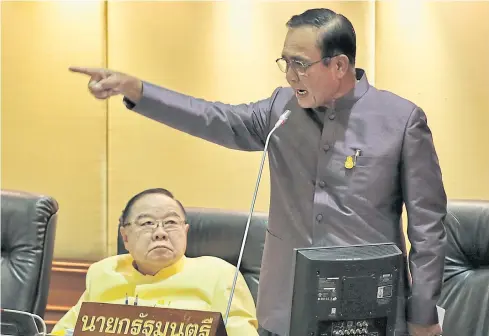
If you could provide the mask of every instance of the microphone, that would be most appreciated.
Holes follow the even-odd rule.
[[[11,309],[0,308],[0,311],[2,315],[2,321],[10,320],[8,316],[9,314],[15,324],[20,323],[25,332],[33,333],[28,335],[25,336],[43,335],[45,336],[47,333],[47,328],[45,323],[43,319],[38,315],[27,312]],[[27,321],[22,321],[22,316],[28,316],[32,318],[32,325],[28,323],[24,323]],[[35,322],[37,320],[43,329],[40,333],[37,326]]]
[[[246,241],[251,220],[254,210],[255,203],[257,196],[259,186],[263,169],[264,163],[266,156],[270,138],[273,133],[288,120],[289,115],[290,117],[291,111],[287,109],[280,117],[272,129],[267,136],[265,144],[262,155],[261,162],[258,175],[254,192],[248,217],[243,238],[241,248],[239,255],[235,273],[228,303],[227,308],[224,319],[224,324],[227,325],[227,320],[229,316],[232,300],[237,282],[238,277],[243,254]]]

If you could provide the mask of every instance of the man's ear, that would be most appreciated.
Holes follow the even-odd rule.
[[[347,56],[345,55],[338,55],[336,58],[335,65],[338,76],[340,78],[344,77],[349,70],[349,60]]]
[[[120,228],[120,232],[123,242],[126,244],[128,241],[127,233],[126,232],[125,227],[121,226]]]
[[[185,224],[185,230],[186,234],[188,234],[189,226],[189,224]]]

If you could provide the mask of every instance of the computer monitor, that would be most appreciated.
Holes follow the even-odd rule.
[[[301,248],[295,249],[293,291],[289,336],[394,336],[396,322],[398,286],[402,274],[404,258],[400,249],[394,244],[371,244],[340,247],[323,247]]]

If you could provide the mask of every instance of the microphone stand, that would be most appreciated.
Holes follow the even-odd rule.
[[[261,179],[264,164],[270,139],[272,134],[281,126],[286,122],[291,112],[290,110],[286,110],[280,117],[279,119],[267,136],[261,160],[259,171],[252,200],[243,238],[239,255],[230,295],[224,319],[224,323],[226,326],[229,315],[231,307],[232,300],[237,282],[238,277],[243,254],[251,220],[254,210],[255,203]]]

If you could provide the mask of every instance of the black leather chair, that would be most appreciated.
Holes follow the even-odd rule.
[[[444,283],[439,303],[440,306],[446,309],[446,313],[444,321],[444,336],[489,336],[489,201],[476,201],[465,200],[461,201],[449,201],[448,212],[445,222],[448,243],[445,264]]]
[[[239,212],[214,209],[194,208],[186,208],[187,220],[190,227],[188,237],[187,251],[186,255],[189,257],[212,256],[220,258],[234,265],[238,264],[237,263],[248,216],[248,212]],[[262,256],[268,220],[268,214],[262,213],[254,213],[250,226],[241,264],[240,270],[251,292],[256,304],[257,300],[258,287]],[[120,233],[118,236],[118,254],[123,254],[127,252],[122,241]],[[265,334],[263,330],[260,330],[260,334]]]
[[[58,206],[57,202],[52,197],[17,191],[1,190],[1,307],[33,313],[43,317],[46,309],[54,246]]]

